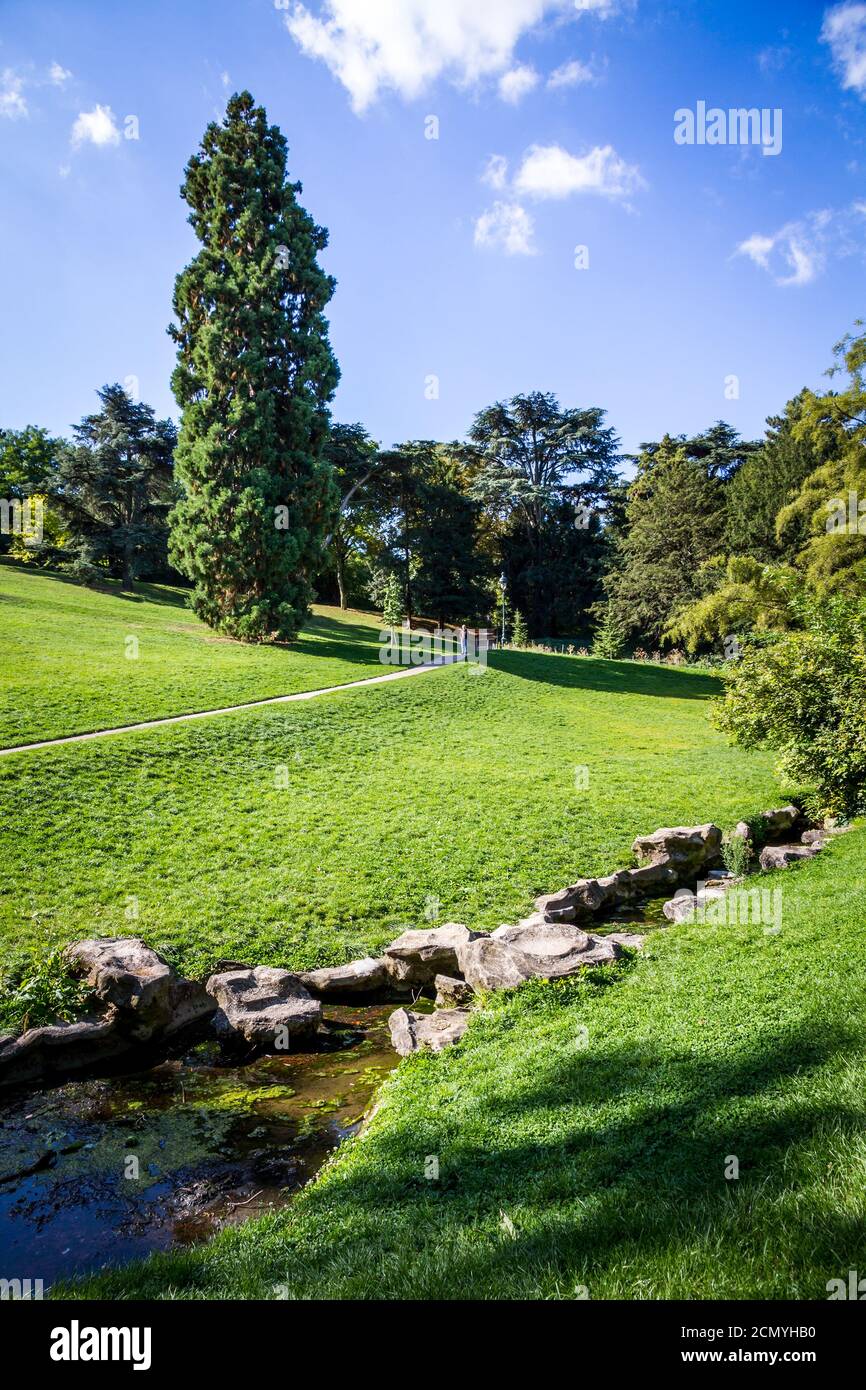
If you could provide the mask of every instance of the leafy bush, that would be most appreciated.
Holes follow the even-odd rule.
[[[22,1030],[62,1021],[70,1021],[81,1015],[90,994],[87,986],[70,974],[61,948],[44,948],[37,951],[15,978],[5,975],[2,980],[4,998],[0,1010],[3,1026]]]
[[[805,797],[806,808],[815,818],[826,814],[850,816],[866,808],[866,602],[838,597],[822,600],[805,594],[796,599],[803,630],[774,635],[772,639],[747,646],[741,659],[726,676],[726,691],[713,712],[714,723],[743,747],[766,746],[780,750],[777,770],[784,776],[814,788]]]
[[[751,847],[749,839],[745,836],[732,833],[722,846],[721,855],[725,868],[736,877],[743,877],[747,874],[751,860]]]

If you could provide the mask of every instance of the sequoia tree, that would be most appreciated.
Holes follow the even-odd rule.
[[[287,179],[287,142],[247,91],[231,98],[223,124],[211,123],[186,169],[181,195],[192,209],[189,220],[203,247],[176,280],[173,304],[177,322],[168,329],[178,348],[172,387],[183,413],[176,469],[185,494],[172,513],[172,561],[194,583],[193,610],[211,626],[244,640],[292,639],[307,616],[312,595],[311,577],[322,564],[322,544],[334,506],[332,472],[323,456],[328,434],[328,406],[340,377],[323,315],[336,283],[318,266],[317,255],[327,246],[327,232],[316,224],[297,200],[302,186]]]

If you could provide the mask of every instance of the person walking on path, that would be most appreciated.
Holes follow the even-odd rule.
[[[465,661],[468,657],[467,627],[465,623],[461,626],[460,639],[460,643],[461,659]]]

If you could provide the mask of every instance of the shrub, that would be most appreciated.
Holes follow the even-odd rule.
[[[623,654],[626,641],[626,630],[624,625],[617,617],[612,607],[608,605],[603,611],[593,639],[592,655],[602,659],[615,660]]]
[[[803,631],[788,632],[746,647],[743,656],[726,675],[726,692],[713,711],[714,723],[744,747],[764,746],[779,749],[778,771],[788,778],[813,787],[805,796],[806,809],[816,818],[826,814],[850,816],[866,808],[866,601],[837,597],[820,601],[810,595],[797,600]]]
[[[14,980],[5,975],[2,980],[4,999],[0,1011],[4,1024],[22,1030],[62,1021],[69,1021],[79,1016],[85,1007],[89,996],[89,990],[81,981],[73,977],[69,971],[61,948],[44,948],[35,953]]]
[[[512,635],[511,640],[513,646],[524,648],[528,645],[528,632],[526,623],[522,614],[519,610],[515,610],[512,625]]]

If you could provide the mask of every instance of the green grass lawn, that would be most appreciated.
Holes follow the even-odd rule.
[[[384,1088],[383,1102],[366,1136],[343,1147],[318,1180],[281,1213],[228,1232],[198,1250],[158,1258],[79,1287],[78,1295],[117,1298],[269,1298],[281,1287],[297,1299],[575,1299],[827,1298],[827,1281],[866,1267],[866,991],[862,963],[866,941],[863,905],[865,831],[842,838],[809,865],[770,880],[783,892],[783,926],[776,936],[757,926],[678,926],[654,935],[646,955],[591,981],[533,985],[489,1000],[460,1044],[440,1055],[405,1060]],[[429,1155],[439,1157],[439,1181],[424,1178]],[[726,1178],[734,1155],[740,1177]]]
[[[8,959],[36,942],[134,931],[168,953],[186,970],[203,974],[219,956],[298,967],[340,962],[382,946],[403,929],[433,916],[488,928],[526,913],[537,893],[629,863],[633,836],[657,826],[714,819],[727,826],[779,798],[768,759],[730,749],[706,722],[706,697],[717,683],[701,673],[539,654],[500,653],[483,673],[459,665],[391,685],[342,692],[302,704],[272,707],[95,742],[14,754],[0,760],[0,952]]]
[[[296,644],[251,647],[214,634],[187,609],[187,591],[164,586],[138,585],[135,594],[123,595],[118,583],[95,591],[56,577],[6,563],[0,565],[0,747],[344,683],[386,671],[379,661],[379,625],[373,616],[320,606]]]

